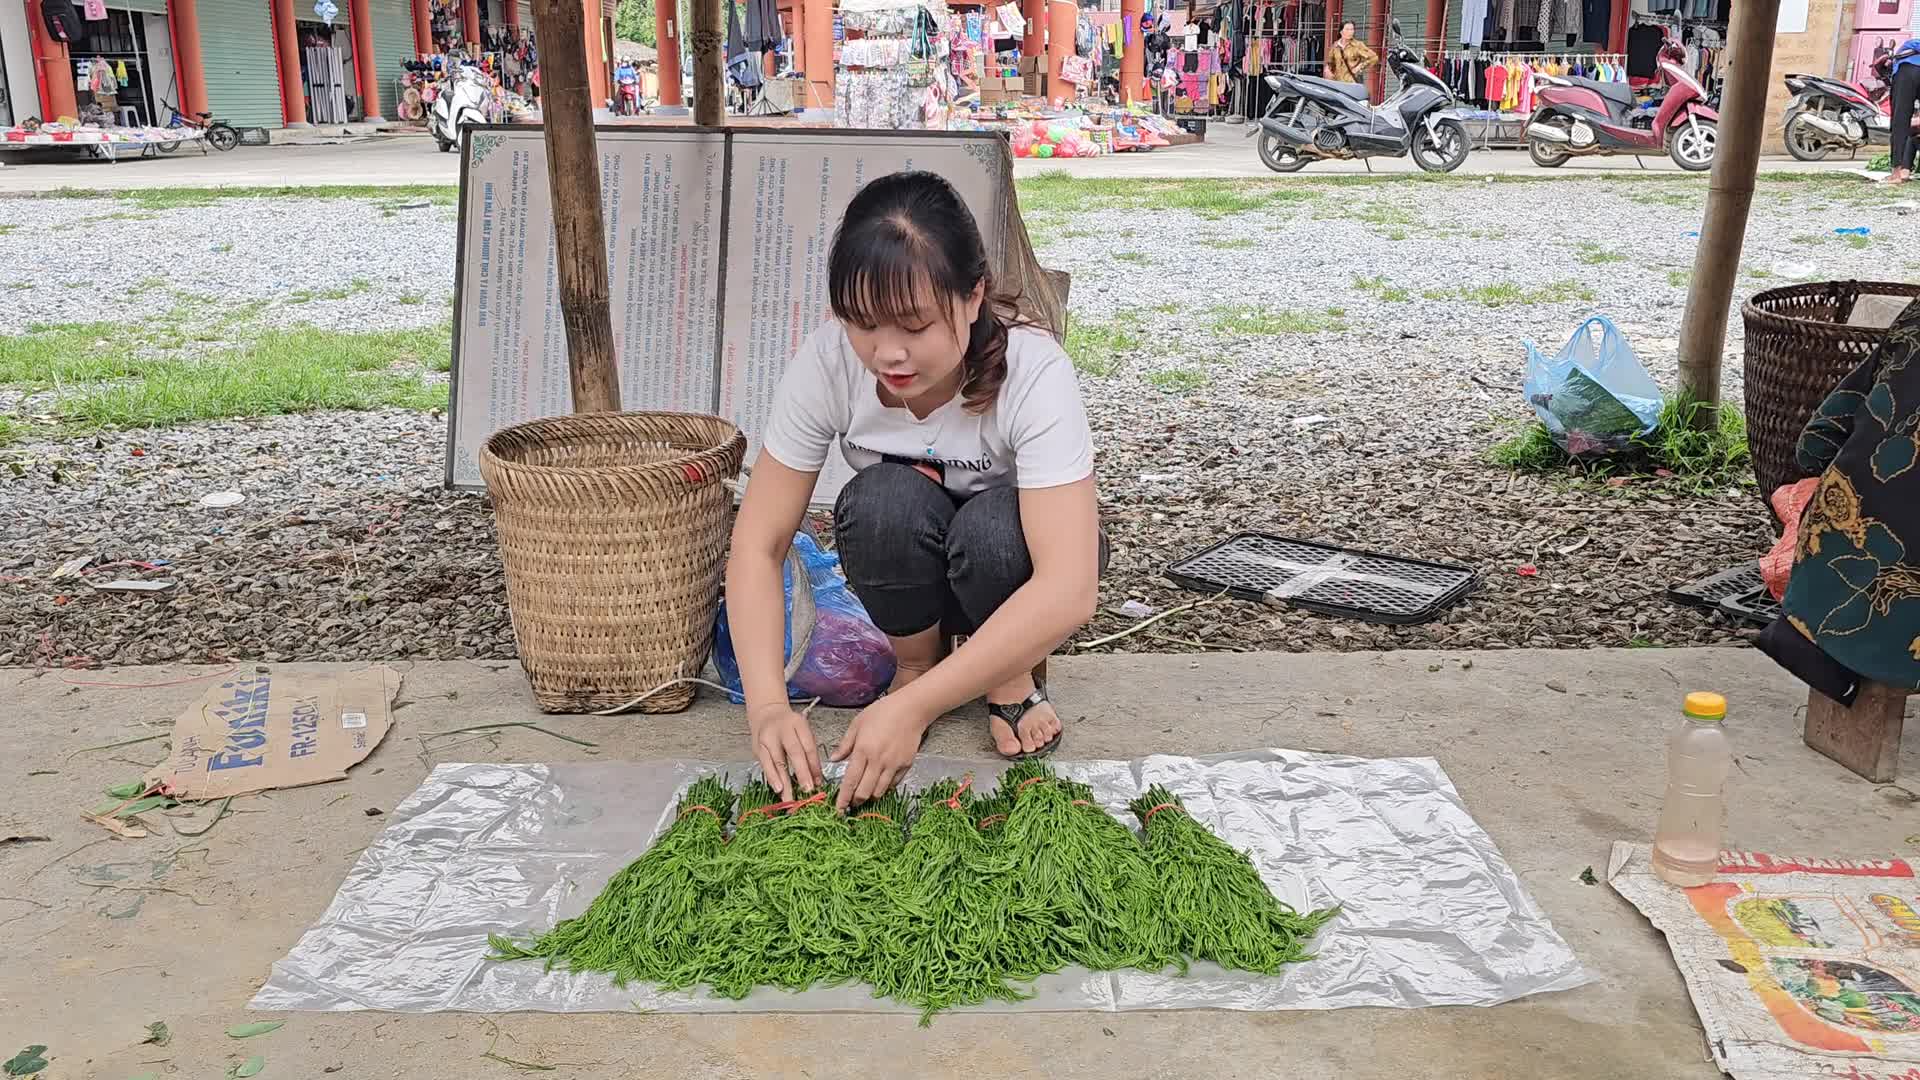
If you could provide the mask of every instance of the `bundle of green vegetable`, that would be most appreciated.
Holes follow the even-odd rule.
[[[1051,969],[1076,963],[1097,971],[1131,967],[1154,971],[1180,961],[1173,939],[1158,922],[1154,874],[1136,837],[1094,802],[1088,786],[1059,778],[1047,764],[1032,760],[1015,763],[1001,778],[1000,795],[1012,802],[998,844],[1014,858],[1014,911],[1043,910],[1054,932],[1032,943]]]
[[[712,892],[724,842],[724,827],[735,797],[722,776],[708,776],[693,783],[678,804],[678,817],[645,853],[614,876],[583,914],[563,921],[526,945],[499,935],[489,935],[492,959],[544,959],[548,971],[558,965],[573,971],[610,971],[617,985],[646,980],[672,989],[690,985],[696,978],[693,956],[696,911]]]
[[[883,859],[873,853],[887,844],[888,825],[868,818],[858,839],[850,821],[835,811],[832,787],[789,803],[772,803],[770,794],[749,788],[732,845],[723,857],[725,892],[700,915],[697,937],[701,978],[720,996],[741,998],[758,984],[800,991],[818,983],[835,984],[864,976],[879,935]]]
[[[1232,968],[1274,975],[1287,964],[1312,959],[1307,948],[1316,932],[1338,913],[1337,907],[1302,914],[1272,894],[1248,856],[1230,846],[1190,816],[1181,800],[1157,784],[1128,805],[1144,829],[1146,851],[1158,888],[1158,920],[1173,933],[1177,947],[1193,959],[1208,960]]]
[[[1013,864],[976,826],[966,783],[944,780],[923,791],[905,846],[890,868],[887,906],[876,917],[885,919],[885,931],[866,973],[875,993],[921,1007],[924,1027],[939,1010],[989,1000],[1018,1001],[1031,994],[1013,985],[1047,971],[1035,955],[1016,947],[1008,935]]]

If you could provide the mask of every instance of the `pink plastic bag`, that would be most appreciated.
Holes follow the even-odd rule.
[[[1783,600],[1789,581],[1795,558],[1800,519],[1818,484],[1818,478],[1808,478],[1791,485],[1783,485],[1773,492],[1769,501],[1783,524],[1783,532],[1770,551],[1759,560],[1763,580],[1774,599]]]

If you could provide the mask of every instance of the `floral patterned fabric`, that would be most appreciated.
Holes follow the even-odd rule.
[[[1784,602],[1785,619],[1831,659],[1866,678],[1901,687],[1920,688],[1920,442],[1920,300],[1905,308],[1873,355],[1850,374],[1814,414],[1798,446],[1799,464],[1821,479],[1800,523],[1794,568]]]

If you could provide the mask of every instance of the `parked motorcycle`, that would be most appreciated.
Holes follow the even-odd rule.
[[[1533,163],[1552,169],[1579,155],[1669,155],[1682,170],[1701,171],[1711,168],[1717,147],[1717,115],[1701,85],[1680,67],[1670,51],[1663,50],[1659,67],[1668,86],[1665,95],[1651,111],[1638,108],[1628,84],[1571,77],[1535,74],[1537,107],[1525,131]]]
[[[465,126],[487,123],[487,108],[492,96],[491,88],[479,69],[467,64],[460,64],[440,86],[428,113],[428,128],[440,151],[445,152],[463,144]]]
[[[1784,140],[1789,152],[1800,161],[1821,161],[1838,149],[1853,155],[1862,147],[1885,146],[1891,143],[1891,96],[1885,88],[1890,75],[1890,60],[1884,59],[1874,67],[1883,88],[1873,92],[1856,83],[1805,74],[1786,74],[1785,85],[1793,97],[1784,115]],[[1920,136],[1920,116],[1916,116],[1912,130]]]
[[[1457,101],[1446,83],[1422,65],[1422,59],[1403,45],[1397,19],[1390,27],[1392,40],[1386,54],[1389,67],[1401,78],[1401,90],[1378,107],[1369,105],[1367,86],[1296,74],[1270,74],[1264,78],[1276,94],[1257,125],[1249,125],[1248,137],[1257,135],[1260,160],[1275,172],[1294,173],[1313,160],[1410,156],[1423,171],[1449,173],[1465,162],[1472,145],[1464,125],[1455,113]]]

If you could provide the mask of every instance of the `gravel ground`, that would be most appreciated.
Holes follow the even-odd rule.
[[[1101,614],[1082,641],[1135,625],[1116,609],[1129,598],[1162,609],[1196,600],[1159,576],[1166,563],[1247,528],[1471,565],[1482,575],[1477,593],[1434,623],[1396,628],[1222,601],[1164,619],[1113,646],[1131,650],[1463,648],[1737,642],[1733,627],[1664,601],[1665,586],[1758,555],[1770,541],[1769,521],[1752,489],[1689,497],[1647,481],[1613,492],[1510,474],[1485,464],[1484,451],[1521,419],[1522,338],[1557,345],[1590,310],[1612,314],[1658,379],[1668,385],[1705,182],[1607,179],[1531,184],[1298,185],[1305,197],[1234,215],[1087,208],[1030,215],[1044,262],[1073,272],[1076,325],[1128,329],[1109,374],[1082,378],[1097,435],[1102,508],[1116,547]],[[323,414],[14,443],[0,460],[0,665],[513,656],[503,588],[484,499],[439,490],[445,426],[441,415],[391,411]],[[154,318],[173,305],[172,290],[270,301],[259,322],[361,330],[432,324],[445,318],[453,271],[452,209],[342,200],[237,200],[147,212],[109,199],[0,200],[0,333],[47,321]],[[1916,252],[1887,238],[1913,234],[1915,222],[1863,184],[1762,184],[1747,247],[1743,293],[1795,276],[1914,279]],[[1222,303],[1291,317],[1298,332],[1259,334],[1212,325]],[[176,581],[159,595],[96,591],[91,585],[122,577]],[[166,288],[106,289],[93,251],[109,254],[116,282],[161,278]],[[1517,301],[1490,307],[1459,290],[1518,285]],[[1728,346],[1728,391],[1739,399],[1738,320]],[[247,496],[232,509],[202,508],[202,495],[230,489]],[[97,560],[85,574],[55,580],[55,568],[80,555]],[[1861,248],[1830,231],[1861,224],[1875,233]]]

